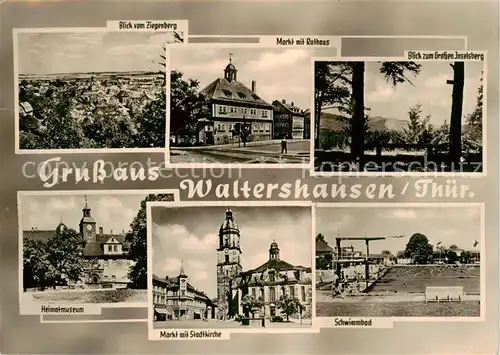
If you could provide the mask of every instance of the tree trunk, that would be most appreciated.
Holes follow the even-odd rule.
[[[362,160],[364,153],[364,132],[365,128],[364,101],[364,78],[365,62],[353,62],[352,89],[352,98],[354,101],[354,107],[352,121],[351,154],[352,158],[358,161],[362,164]]]
[[[315,103],[315,114],[314,118],[315,130],[315,149],[320,149],[320,121],[322,101],[318,94],[318,97]]]
[[[286,317],[288,323],[289,321],[289,315],[287,312]]]
[[[461,141],[462,109],[463,103],[464,77],[464,62],[456,62],[452,65],[454,73],[452,96],[452,106],[450,124],[450,155],[451,161],[455,166],[456,169],[460,161],[462,152]]]

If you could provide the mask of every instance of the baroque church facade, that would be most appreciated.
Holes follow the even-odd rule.
[[[280,298],[286,296],[297,299],[303,307],[303,318],[312,313],[312,275],[310,267],[293,265],[281,259],[278,243],[274,241],[270,244],[268,260],[261,265],[253,269],[244,271],[241,265],[241,258],[243,253],[240,246],[240,232],[232,211],[228,209],[218,234],[217,263],[217,318],[226,319],[244,314],[242,300],[244,296],[249,295],[263,303],[262,316],[267,319],[282,315],[278,305]]]
[[[97,223],[91,213],[91,208],[88,206],[87,197],[85,197],[85,204],[82,210],[82,216],[78,228],[80,234],[83,247],[83,257],[86,261],[85,272],[82,281],[83,287],[95,289],[108,288],[126,288],[131,282],[128,274],[130,269],[134,262],[130,252],[130,247],[131,243],[126,241],[124,233],[113,233],[112,229],[109,233],[105,233],[103,227],[97,227]],[[39,240],[46,243],[50,238],[68,227],[61,221],[59,225],[53,230],[39,230],[35,228],[23,231],[23,240]]]
[[[238,71],[230,58],[229,63],[224,70],[224,77],[216,79],[204,88],[201,93],[210,99],[211,111],[211,115],[199,133],[199,141],[209,145],[237,143],[239,139],[236,134],[236,130],[237,124],[242,124],[248,126],[251,140],[256,141],[272,140],[273,134],[273,106],[261,98],[257,93],[257,84],[253,80],[250,88],[237,80],[237,73]]]

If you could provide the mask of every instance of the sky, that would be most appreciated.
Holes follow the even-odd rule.
[[[452,95],[452,85],[446,84],[447,80],[453,80],[453,71],[448,62],[418,62],[422,64],[421,71],[416,77],[410,76],[413,85],[407,83],[399,84],[395,87],[387,81],[379,71],[380,63],[367,61],[365,69],[365,106],[371,107],[370,116],[375,117],[379,116],[390,118],[408,120],[408,108],[418,103],[422,104],[423,116],[431,115],[430,123],[439,126],[450,121]],[[463,117],[473,111],[476,105],[477,91],[480,86],[481,72],[484,68],[484,63],[478,62],[465,62],[465,77],[463,112]],[[331,109],[324,112],[332,112]]]
[[[212,298],[217,297],[216,288],[216,275],[218,232],[221,225],[224,221],[227,207],[217,206],[206,206],[202,207],[180,207],[176,208],[160,207],[152,207],[152,249],[153,273],[160,277],[176,277],[179,273],[181,262],[183,262],[185,272],[189,278],[189,282],[196,288],[206,293]],[[278,243],[280,250],[280,259],[295,265],[311,267],[312,242],[311,219],[311,207],[253,207],[232,207],[235,221],[239,227],[241,236],[240,245],[242,251],[241,260],[243,271],[253,269],[265,263],[269,258],[269,248],[274,239]]]
[[[83,73],[88,72],[131,71],[157,71],[161,68],[160,63],[165,43],[173,41],[173,34],[169,32],[158,33],[140,32],[104,32],[54,33],[19,33],[18,40],[18,73],[23,74]]]
[[[68,227],[79,231],[79,223],[83,214],[82,210],[85,204],[85,200],[84,195],[77,194],[73,195],[58,195],[43,195],[21,196],[21,214],[23,230],[28,230],[35,227],[41,230],[54,230],[62,219],[63,223]],[[124,194],[97,195],[87,194],[88,205],[91,209],[91,216],[95,219],[97,227],[103,227],[104,233],[110,233],[110,229],[115,233],[127,232],[131,223],[139,210],[141,201],[145,198],[146,194]]]
[[[329,57],[336,56],[337,48],[311,48],[307,49],[271,48],[248,48],[201,46],[190,46],[173,48],[170,52],[170,69],[184,72],[184,77],[196,79],[200,82],[200,89],[204,88],[216,79],[224,77],[224,70],[229,61],[229,53],[233,53],[232,62],[238,71],[236,79],[250,88],[252,80],[256,80],[257,94],[268,103],[284,99],[288,102],[292,102],[302,109],[308,109],[311,103],[312,81],[311,57]]]
[[[335,247],[334,238],[338,236],[369,237],[406,235],[404,238],[390,239],[370,242],[370,253],[379,253],[383,250],[389,250],[394,254],[404,249],[411,235],[415,233],[423,233],[429,240],[430,244],[435,245],[439,242],[448,247],[453,244],[467,250],[479,250],[480,246],[473,247],[474,241],[480,241],[480,211],[478,207],[427,207],[405,208],[386,207],[368,208],[338,208],[326,207],[316,208],[316,234],[322,233],[330,246]],[[364,241],[343,241],[343,245],[348,246],[353,245],[355,249],[365,251]]]

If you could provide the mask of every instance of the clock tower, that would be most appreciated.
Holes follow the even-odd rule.
[[[219,230],[219,235],[217,253],[217,288],[218,310],[219,319],[229,316],[233,316],[231,308],[229,307],[232,300],[231,289],[231,285],[234,279],[240,274],[242,270],[240,257],[242,253],[240,246],[240,231],[234,219],[233,213],[229,208],[226,212],[225,220],[222,224]]]
[[[83,216],[80,222],[79,226],[81,235],[84,241],[88,242],[92,241],[96,241],[96,221],[92,218],[90,213],[91,209],[88,207],[87,196],[85,196],[85,205],[83,209]]]

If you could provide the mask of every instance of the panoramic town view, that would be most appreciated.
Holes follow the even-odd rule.
[[[485,62],[389,62],[315,61],[314,164],[316,172],[362,171],[379,172],[399,172],[403,171],[424,172],[434,171],[447,172],[483,172],[483,73]]]
[[[346,316],[371,317],[479,317],[481,309],[480,252],[480,211],[478,207],[439,208],[335,208],[335,216],[332,220],[333,208],[317,208],[317,234],[315,243],[316,263],[316,317]]]
[[[173,201],[173,195],[115,194],[86,194],[70,194],[24,195],[20,197],[20,217],[22,226],[23,266],[21,271],[23,294],[21,298],[21,311],[28,313],[40,313],[40,305],[53,304],[57,305],[78,304],[139,303],[146,302],[146,251],[141,248],[141,243],[145,243],[145,213],[143,205],[147,201]]]
[[[181,33],[159,33],[82,32],[78,33],[18,33],[18,53],[19,149],[59,149],[136,148],[163,148],[166,144],[165,135],[166,129],[165,102],[166,98],[165,43],[183,42]]]
[[[244,207],[226,208],[217,206],[168,208],[153,205],[151,215],[153,226],[151,252],[153,270],[151,276],[152,293],[150,319],[153,329],[232,328],[244,329],[263,328],[310,328],[312,323],[312,299],[311,246],[311,207]],[[192,215],[197,215],[199,224],[190,223]]]
[[[335,55],[335,48],[329,50],[305,49],[209,47],[196,45],[170,48],[171,95],[170,144],[170,162],[175,163],[187,163],[191,162],[208,163],[276,164],[309,164],[311,128],[310,99],[312,90],[309,84],[312,78],[310,58],[315,55]]]

